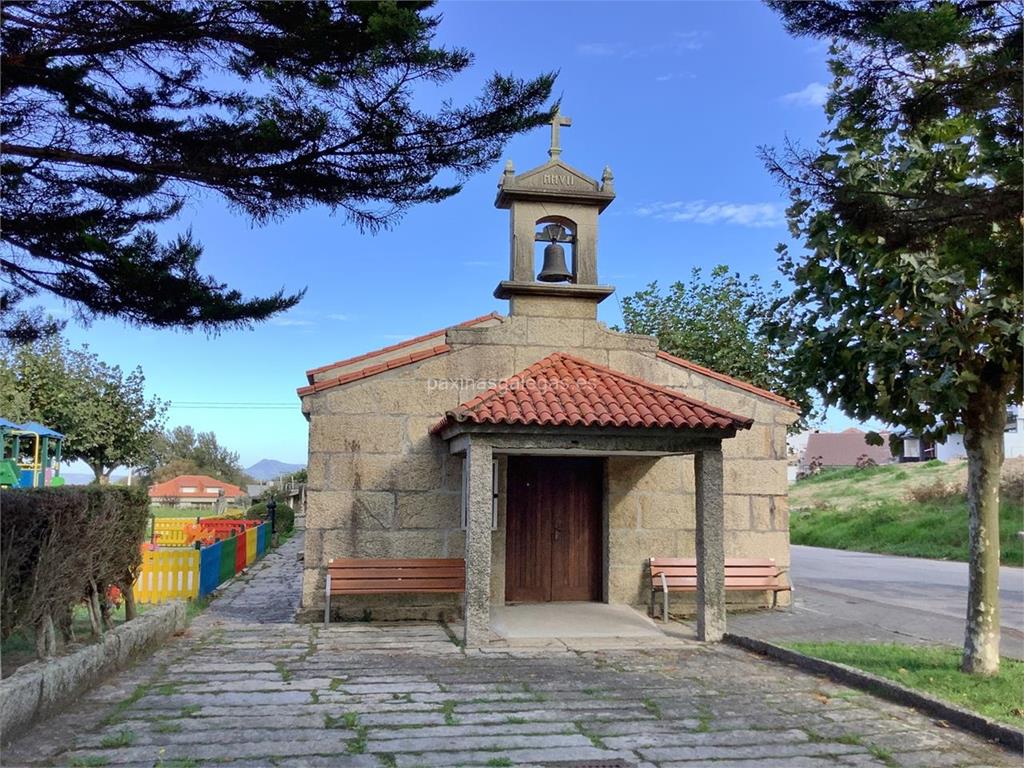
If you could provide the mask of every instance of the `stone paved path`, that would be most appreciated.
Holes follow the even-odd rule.
[[[457,766],[564,765],[566,761],[622,759],[624,765],[660,767],[710,765],[720,768],[851,766],[1019,766],[1020,757],[908,710],[729,647],[705,647],[679,640],[644,650],[604,647],[599,641],[560,649],[502,647],[464,655],[437,624],[301,626],[289,622],[296,606],[299,540],[292,540],[235,583],[180,637],[115,681],[93,690],[64,714],[39,725],[2,754],[3,766],[203,766]]]

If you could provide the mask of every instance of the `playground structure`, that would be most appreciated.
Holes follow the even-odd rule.
[[[0,437],[2,441],[2,454],[0,458],[0,487],[23,488],[57,487],[64,484],[64,479],[59,475],[61,458],[63,435],[37,422],[16,423],[0,417]]]

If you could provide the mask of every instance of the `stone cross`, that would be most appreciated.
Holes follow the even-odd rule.
[[[549,149],[549,156],[552,160],[556,159],[560,156],[561,152],[559,133],[561,126],[570,127],[572,123],[572,119],[561,115],[560,110],[556,110],[551,121],[551,145]]]

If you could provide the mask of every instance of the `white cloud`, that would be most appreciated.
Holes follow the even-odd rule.
[[[580,55],[601,57],[619,55],[626,47],[624,43],[613,43],[592,42],[576,44],[576,52]]]
[[[675,80],[686,80],[695,79],[696,77],[695,73],[685,72],[679,72],[677,73],[667,73],[655,77],[655,82],[667,82]]]
[[[702,224],[728,224],[756,228],[776,227],[784,224],[784,212],[781,206],[773,203],[748,203],[710,202],[702,200],[694,201],[678,201],[663,203],[655,203],[636,209],[635,213],[640,216],[671,222],[690,222]]]
[[[704,47],[704,42],[708,35],[706,31],[693,30],[674,33],[669,39],[636,46],[623,41],[595,41],[576,44],[576,53],[581,56],[635,58],[661,54],[679,55],[685,52],[698,50]]]
[[[327,315],[328,319],[339,321],[347,321],[351,318],[349,315],[340,313],[332,313]]]
[[[272,318],[269,323],[282,327],[304,327],[314,325],[313,321],[301,319],[282,317],[277,318]]]
[[[707,32],[699,31],[684,31],[675,34],[673,42],[669,46],[677,50],[698,50],[702,48],[704,44],[703,40],[707,37]]]
[[[812,82],[801,90],[785,94],[781,98],[782,102],[798,106],[813,107],[818,107],[824,105],[828,97],[828,87],[822,83],[816,82]]]

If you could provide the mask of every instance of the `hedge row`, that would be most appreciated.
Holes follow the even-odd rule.
[[[278,501],[276,506],[275,515],[275,531],[278,535],[287,533],[293,529],[295,515],[294,511],[288,504]],[[250,519],[257,519],[263,521],[269,521],[269,515],[267,511],[265,502],[258,502],[250,507],[245,516]]]
[[[30,627],[35,632],[37,653],[41,656],[52,655],[56,645],[55,627],[68,639],[71,629],[71,610],[83,601],[88,606],[94,634],[100,634],[109,624],[108,586],[117,586],[125,597],[128,618],[135,613],[130,589],[141,566],[141,549],[148,517],[148,498],[139,488],[85,486],[55,488],[0,490],[0,635],[4,640],[16,631]]]

